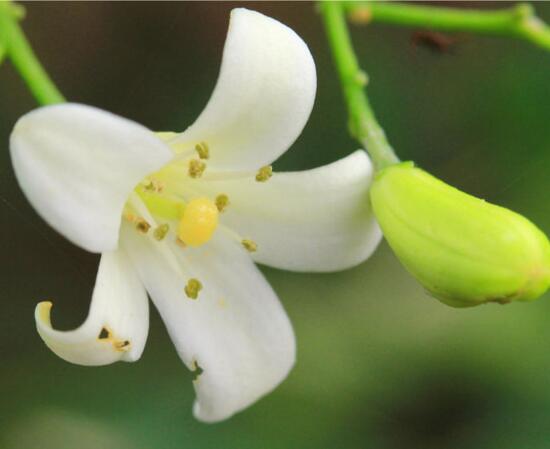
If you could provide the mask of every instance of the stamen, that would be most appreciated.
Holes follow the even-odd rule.
[[[192,381],[195,382],[199,379],[199,377],[204,371],[201,366],[200,366],[196,360],[193,360],[193,368],[191,372],[193,377],[192,376]]]
[[[116,351],[121,352],[127,352],[130,348],[130,340],[121,340],[115,337],[112,331],[108,327],[104,326],[101,329],[97,339],[102,342],[106,342],[111,344]]]
[[[222,231],[230,238],[235,242],[243,246],[247,251],[252,252],[257,251],[258,245],[254,240],[248,238],[244,238],[232,229],[222,225],[220,225],[220,230]]]
[[[153,235],[156,240],[159,241],[163,240],[166,236],[169,231],[169,225],[166,223],[158,226],[154,231]]]
[[[184,249],[188,248],[187,247],[187,245],[178,237],[177,236],[176,241],[175,239],[177,245]]]
[[[143,185],[145,190],[151,192],[160,193],[164,190],[165,184],[164,182],[158,180],[153,178],[153,179],[146,180]]]
[[[202,285],[200,281],[197,279],[193,278],[188,281],[186,286],[185,286],[184,290],[186,294],[189,298],[194,300],[198,298],[198,293],[199,295],[200,290],[202,290]]]
[[[252,240],[248,239],[243,239],[241,242],[242,246],[249,252],[256,252],[258,247],[257,243]]]
[[[273,173],[272,172],[272,166],[264,166],[259,169],[255,177],[256,181],[261,182],[265,182],[271,178]]]
[[[144,234],[146,234],[149,230],[151,226],[146,220],[140,217],[139,217],[135,219],[135,226],[138,231]]]
[[[209,149],[208,145],[204,142],[201,142],[195,146],[195,150],[196,150],[198,154],[200,159],[209,159]]]
[[[225,194],[221,194],[216,197],[215,202],[217,208],[220,213],[223,212],[230,203],[229,201],[229,197]]]
[[[199,178],[201,177],[204,172],[206,168],[206,164],[200,160],[196,159],[192,159],[189,163],[189,167],[188,172],[189,176],[194,179]]]
[[[109,339],[110,337],[110,332],[108,328],[104,327],[103,326],[98,336],[99,341],[100,340],[105,339]]]

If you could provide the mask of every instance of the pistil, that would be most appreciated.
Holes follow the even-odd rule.
[[[218,225],[218,209],[215,203],[207,198],[197,198],[188,203],[178,225],[177,235],[181,241],[190,246],[199,246],[209,241],[212,237]]]

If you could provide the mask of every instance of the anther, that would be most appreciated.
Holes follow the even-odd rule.
[[[102,327],[100,332],[97,338],[100,340],[107,339],[109,339],[111,335],[109,329],[105,327]]]
[[[241,242],[242,246],[249,252],[256,252],[258,247],[257,243],[252,240],[248,239],[243,239]]]
[[[175,240],[176,244],[182,248],[182,249],[186,249],[187,247],[187,246],[183,240],[181,238],[177,237]]]
[[[101,329],[97,338],[99,340],[102,342],[106,342],[110,343],[115,350],[119,352],[124,352],[130,349],[130,340],[121,340],[116,338],[111,330],[108,327],[104,326]]]
[[[146,220],[140,217],[135,220],[135,226],[138,231],[144,234],[146,234],[149,230],[151,226]]]
[[[195,147],[195,149],[198,154],[200,159],[209,159],[209,149],[208,145],[204,142],[199,142]]]
[[[221,194],[216,197],[215,202],[217,208],[219,212],[223,212],[230,203],[229,201],[229,197],[225,194]]]
[[[159,241],[163,240],[166,236],[169,230],[169,225],[166,223],[158,226],[154,231],[153,235],[156,240]]]
[[[163,182],[156,179],[151,179],[147,181],[143,184],[145,191],[149,191],[157,193],[162,193],[162,190],[163,192],[165,186]]]
[[[202,290],[202,285],[200,281],[197,279],[193,278],[188,281],[186,286],[185,286],[184,290],[186,294],[189,298],[194,300],[198,298],[198,293],[199,295],[200,290]]]
[[[204,371],[201,366],[200,366],[196,360],[193,360],[193,368],[191,372],[193,377],[192,376],[192,381],[194,382],[198,380],[199,377]]]
[[[206,168],[206,164],[200,160],[196,159],[192,159],[189,163],[189,168],[188,173],[190,177],[194,179],[199,178],[201,177],[204,172]]]
[[[256,181],[261,182],[265,182],[271,178],[272,176],[272,166],[264,166],[259,169],[255,177]]]

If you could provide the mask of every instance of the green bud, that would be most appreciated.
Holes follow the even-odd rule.
[[[443,303],[456,307],[467,307],[489,302],[507,303],[514,300],[523,301],[535,300],[550,287],[550,243],[545,235],[532,223],[521,215],[459,191],[418,168],[411,161],[385,168],[377,174],[370,193],[373,209],[386,238],[399,259],[426,289]]]

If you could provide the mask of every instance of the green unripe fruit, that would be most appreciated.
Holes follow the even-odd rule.
[[[373,208],[387,241],[403,264],[429,292],[445,304],[456,307],[467,307],[489,302],[507,303],[514,300],[523,301],[535,300],[550,287],[550,244],[545,234],[526,218],[505,208],[490,204],[450,186],[418,168],[410,161],[382,169],[376,176],[370,194]]]

